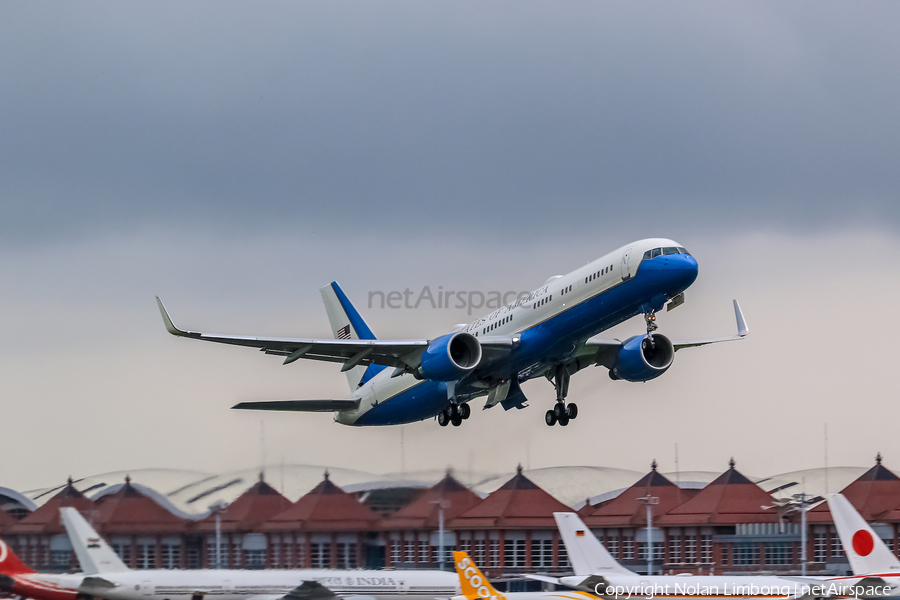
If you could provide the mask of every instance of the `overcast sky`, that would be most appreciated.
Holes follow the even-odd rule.
[[[897,404],[895,307],[900,287],[900,147],[899,6],[895,3],[781,2],[214,2],[0,3],[0,452],[0,486],[26,489],[111,470],[168,466],[218,472],[284,460],[378,471],[454,466],[493,472],[573,463],[645,470],[653,458],[671,471],[678,442],[681,470],[723,470],[732,455],[747,474],[766,475],[824,464],[823,424],[829,423],[829,464],[869,465],[880,450],[888,466],[900,470],[900,444],[892,424]],[[701,272],[683,307],[658,319],[662,332],[679,338],[732,333],[731,298],[740,298],[753,334],[745,342],[680,352],[668,374],[644,385],[610,381],[602,367],[582,372],[573,380],[570,399],[579,403],[581,416],[566,429],[542,425],[554,391],[543,379],[526,385],[530,409],[478,411],[460,428],[443,429],[428,421],[401,428],[347,429],[326,415],[238,413],[227,408],[240,400],[344,397],[347,383],[334,364],[282,363],[255,351],[176,339],[165,333],[152,296],[161,294],[177,325],[222,333],[324,337],[330,331],[317,289],[337,278],[380,337],[429,337],[471,319],[461,310],[392,310],[366,307],[369,291],[415,289],[528,290],[636,238],[670,236],[696,254]],[[610,335],[639,333],[638,318]]]

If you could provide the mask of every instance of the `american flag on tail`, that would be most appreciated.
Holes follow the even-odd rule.
[[[337,336],[336,334],[337,339],[346,340],[351,338],[350,329],[350,325],[348,324],[343,327],[337,331]]]

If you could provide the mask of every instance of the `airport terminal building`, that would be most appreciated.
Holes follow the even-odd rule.
[[[728,470],[705,481],[676,481],[657,471],[655,463],[647,474],[587,467],[542,469],[487,479],[478,484],[464,484],[449,472],[425,482],[423,478],[365,481],[366,474],[318,470],[320,480],[293,502],[288,494],[305,479],[282,476],[280,484],[258,475],[249,487],[240,476],[206,477],[173,490],[163,487],[167,479],[158,473],[146,475],[152,486],[127,477],[112,485],[91,480],[69,481],[62,487],[26,494],[0,487],[0,535],[25,563],[40,571],[77,571],[75,556],[60,520],[59,507],[72,506],[81,512],[131,568],[374,568],[417,569],[441,567],[440,547],[444,546],[444,564],[449,569],[451,549],[465,550],[493,578],[529,572],[561,574],[570,570],[552,513],[575,510],[617,560],[630,569],[646,573],[649,545],[655,572],[711,574],[774,572],[799,574],[801,567],[800,505],[788,496],[800,488],[792,474],[754,481],[740,473],[731,460]],[[872,468],[831,472],[834,482],[855,473],[841,491],[896,553],[900,520],[900,479],[881,463],[880,455]],[[807,512],[807,572],[811,574],[844,574],[849,568],[826,503],[820,497],[808,499],[816,505]],[[806,489],[815,488],[820,473],[805,472]],[[603,492],[574,501],[573,494],[591,490]],[[648,536],[648,503],[653,524]]]

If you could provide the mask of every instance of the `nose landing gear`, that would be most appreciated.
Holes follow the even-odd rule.
[[[467,404],[452,404],[439,413],[437,417],[439,425],[444,427],[451,423],[453,426],[457,427],[461,425],[462,421],[468,419],[471,413],[471,407]]]
[[[651,348],[655,347],[655,343],[653,339],[653,332],[659,328],[656,323],[656,319],[655,310],[651,310],[644,314],[647,332],[647,338],[649,342]]]
[[[545,413],[545,421],[548,426],[552,426],[558,423],[561,426],[567,426],[569,422],[577,417],[578,413],[578,408],[576,404],[572,403],[566,404],[565,398],[567,394],[570,375],[565,365],[557,365],[554,380],[557,396],[556,404],[553,409],[549,410]]]

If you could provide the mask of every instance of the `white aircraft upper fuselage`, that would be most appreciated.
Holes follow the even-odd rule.
[[[678,242],[661,237],[632,242],[563,276],[553,277],[523,298],[500,307],[449,334],[429,340],[381,340],[376,338],[336,282],[322,289],[337,340],[292,339],[213,335],[176,329],[160,301],[159,305],[166,327],[174,335],[259,348],[267,353],[286,357],[285,364],[303,358],[345,363],[343,370],[357,370],[361,375],[351,382],[353,389],[349,399],[244,403],[235,408],[274,410],[334,410],[334,420],[345,425],[394,425],[427,419],[479,396],[488,395],[487,408],[501,402],[505,408],[523,408],[525,400],[518,383],[540,376],[565,379],[582,368],[597,364],[610,368],[612,378],[644,382],[665,372],[677,349],[743,337],[747,331],[736,302],[739,336],[671,344],[665,337],[654,333],[653,340],[661,340],[657,351],[640,348],[645,336],[636,336],[625,341],[590,339],[596,335],[635,316],[656,312],[672,299],[675,307],[683,300],[682,293],[696,280],[698,263]],[[566,397],[563,390],[557,397],[561,401]]]

